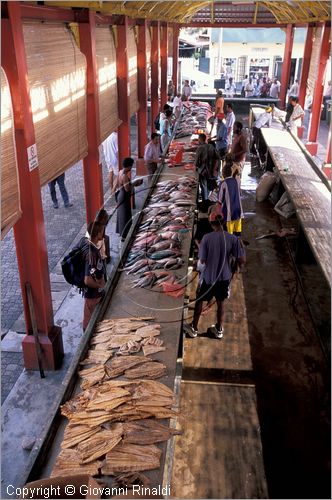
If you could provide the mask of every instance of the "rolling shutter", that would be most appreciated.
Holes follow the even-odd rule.
[[[121,123],[118,117],[118,102],[117,85],[116,62],[116,53],[113,35],[109,27],[96,27],[96,57],[99,89],[99,108],[100,130],[100,142],[103,142]]]
[[[129,101],[129,106],[130,116],[137,112],[139,105],[138,105],[137,82],[137,47],[134,28],[129,27],[127,33],[128,62],[129,90],[130,88]]]
[[[18,170],[17,165],[12,106],[10,91],[8,82],[4,71],[1,68],[1,239],[10,230],[21,215],[19,191]]]
[[[40,180],[42,185],[55,178],[80,159],[87,155],[86,118],[86,58],[79,50],[69,29],[63,24],[24,22],[23,26],[33,118],[38,155]]]

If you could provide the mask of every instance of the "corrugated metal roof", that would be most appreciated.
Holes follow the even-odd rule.
[[[55,5],[63,7],[84,7],[99,11],[103,13],[128,16],[134,18],[142,18],[187,24],[194,23],[202,24],[207,23],[224,23],[229,24],[236,23],[261,24],[281,24],[290,23],[295,24],[320,21],[326,21],[331,19],[331,11],[330,2],[325,0],[308,1],[300,0],[225,0],[221,1],[207,0],[203,1],[193,0],[155,1],[151,0],[131,1],[97,1],[93,2],[87,1],[72,1],[45,1],[45,5]]]

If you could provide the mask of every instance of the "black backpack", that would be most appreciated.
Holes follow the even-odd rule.
[[[70,284],[82,289],[86,287],[84,283],[85,273],[86,257],[88,253],[89,249],[89,243],[86,237],[83,237],[80,241],[63,259],[61,262],[62,272],[66,281]]]
[[[160,113],[158,113],[158,114],[154,120],[154,125],[155,129],[159,131],[160,129]]]

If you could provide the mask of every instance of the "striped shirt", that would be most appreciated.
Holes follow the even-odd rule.
[[[241,202],[240,189],[239,181],[233,177],[226,177],[221,183],[219,189],[218,200],[222,207],[222,211],[225,222],[234,221],[238,220],[243,218],[243,214]]]

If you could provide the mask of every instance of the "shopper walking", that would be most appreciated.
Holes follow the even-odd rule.
[[[96,307],[104,295],[104,288],[106,281],[106,270],[104,261],[101,256],[98,246],[100,246],[100,242],[103,238],[104,229],[104,225],[98,222],[94,222],[89,229],[91,231],[90,236],[82,251],[84,255],[85,267],[85,274],[84,281],[85,287],[83,290],[84,303],[83,326],[83,331],[85,331]]]
[[[195,165],[198,171],[199,177],[199,182],[201,190],[202,199],[203,203],[207,202],[209,193],[208,182],[214,175],[216,163],[219,159],[218,155],[215,148],[210,144],[206,143],[206,134],[199,134],[199,145],[196,152]]]
[[[185,80],[182,89],[182,97],[183,101],[189,101],[192,95],[192,88],[189,84],[189,80]]]
[[[293,108],[293,110],[288,123],[289,126],[291,131],[296,135],[297,135],[297,127],[300,127],[302,123],[302,119],[304,116],[304,112],[302,108],[298,102],[298,98],[296,97],[290,97],[290,102]]]
[[[130,174],[134,163],[134,159],[128,157],[123,160],[123,167],[119,174],[118,189],[116,193],[117,211],[116,233],[120,234],[122,242],[124,241],[128,233],[132,223],[131,198],[133,191],[133,186],[142,185],[143,179],[131,182]]]
[[[281,89],[280,83],[279,83],[277,78],[274,78],[274,80],[270,87],[269,93],[271,98],[273,98],[277,99],[279,97],[280,91],[280,87]]]
[[[250,77],[248,82],[247,83],[245,87],[245,96],[246,98],[251,97],[254,95],[254,85],[252,81],[252,78]]]
[[[233,128],[234,137],[231,149],[231,155],[233,162],[233,173],[237,174],[241,176],[245,161],[247,152],[247,138],[243,130],[243,124],[239,121],[235,121]]]
[[[172,132],[172,110],[168,108],[165,112],[165,117],[164,119],[160,118],[160,128],[161,140],[160,138],[162,152],[164,152],[167,148],[171,140]]]
[[[220,205],[223,218],[228,234],[233,234],[239,237],[241,236],[242,228],[243,211],[242,209],[240,189],[240,180],[238,176],[234,177],[233,174],[233,169],[232,162],[226,161],[222,169],[223,180],[220,184],[218,192],[218,201]]]
[[[231,76],[228,81],[228,82],[225,87],[226,97],[233,98],[236,93],[236,87],[234,83],[233,84],[233,79]]]
[[[167,88],[167,93],[168,101],[171,101],[174,95],[175,91],[175,87],[172,80],[169,80]]]
[[[224,301],[229,297],[230,283],[232,276],[232,270],[230,266],[231,257],[235,258],[236,266],[242,267],[245,261],[245,251],[239,239],[235,236],[223,231],[223,215],[212,213],[209,218],[213,231],[203,237],[199,249],[199,264],[202,274],[202,281],[199,285],[196,294],[196,299],[194,312],[194,316],[192,324],[185,324],[184,327],[189,336],[195,338],[199,334],[198,329],[198,324],[202,311],[203,301],[210,301],[214,296],[217,304],[217,314],[216,323],[212,325],[211,329],[216,338],[221,339],[224,334],[223,322],[224,316]]]
[[[160,158],[161,152],[160,147],[159,134],[155,133],[152,133],[150,142],[145,146],[144,153],[144,158],[147,169],[149,175],[149,179],[151,179],[153,175],[157,170],[158,164],[161,160]]]
[[[117,132],[113,132],[102,142],[101,147],[104,158],[105,163],[108,171],[109,177],[109,183],[112,194],[116,191],[119,172],[118,157],[118,136]]]
[[[48,183],[49,188],[51,197],[53,204],[53,208],[58,210],[59,206],[55,187],[57,183],[59,188],[64,204],[65,208],[68,208],[74,206],[72,205],[74,204],[70,203],[68,194],[67,190],[65,186],[65,173],[63,173]]]
[[[231,146],[233,138],[233,128],[236,118],[235,120],[235,115],[233,109],[233,105],[230,103],[226,105],[226,124],[228,136],[228,146]]]

